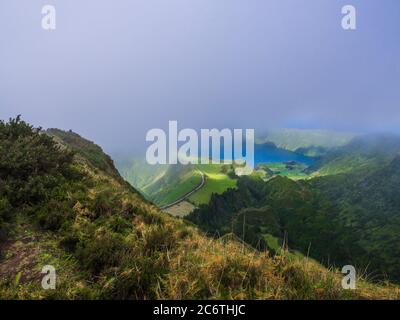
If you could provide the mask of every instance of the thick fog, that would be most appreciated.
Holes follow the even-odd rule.
[[[169,120],[177,120],[180,128],[253,128],[263,130],[274,127],[317,128],[351,131],[398,131],[400,127],[400,2],[396,0],[369,1],[352,0],[91,0],[0,0],[0,119],[20,114],[35,125],[73,130],[103,146],[109,152],[131,152],[145,145],[146,132],[155,127],[167,128]],[[356,8],[357,30],[344,30],[341,25],[342,7],[350,3]],[[42,29],[42,7],[47,4],[56,7],[56,30]]]

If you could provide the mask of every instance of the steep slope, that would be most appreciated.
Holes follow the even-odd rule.
[[[168,169],[168,165],[149,165],[143,157],[128,155],[113,155],[118,170],[122,177],[138,190],[143,193],[145,188],[151,185],[163,177]]]
[[[180,198],[194,189],[201,183],[201,173],[195,169],[193,165],[169,165],[164,175],[142,189],[149,199],[158,205],[163,206],[171,203]]]
[[[394,286],[375,286],[360,280],[356,291],[343,290],[340,285],[341,277],[337,272],[327,270],[311,260],[292,260],[284,253],[273,258],[264,252],[258,252],[246,247],[233,237],[216,240],[208,238],[184,221],[163,214],[117,176],[112,166],[105,166],[103,161],[98,168],[92,159],[108,159],[98,147],[72,133],[60,133],[57,140],[33,128],[18,118],[6,123],[0,121],[0,226],[2,230],[0,268],[0,297],[4,299],[83,299],[166,299],[256,298],[267,299],[297,299],[398,298],[398,292]],[[57,286],[55,290],[45,290],[41,288],[41,270],[44,265],[54,265],[57,275]],[[90,156],[86,157],[86,152],[71,153],[70,137],[80,146],[90,145]]]
[[[66,132],[55,128],[46,130],[46,134],[50,135],[57,141],[59,141],[70,149],[70,150],[84,158],[96,169],[103,171],[114,178],[121,181],[120,176],[117,170],[115,169],[113,161],[108,155],[104,154],[102,149],[98,146],[92,142],[82,138],[82,137],[72,131]]]

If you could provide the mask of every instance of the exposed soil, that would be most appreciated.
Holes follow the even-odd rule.
[[[41,251],[36,238],[29,236],[19,240],[7,241],[0,244],[0,252],[2,252],[2,256],[0,259],[0,282],[9,281],[14,281],[17,279],[17,275],[20,274],[19,283],[31,283],[35,281],[40,281],[42,276],[38,267],[38,258]]]

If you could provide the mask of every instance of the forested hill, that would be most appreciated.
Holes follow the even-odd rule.
[[[319,159],[314,165],[309,168],[310,172],[314,171],[320,175],[331,175],[341,173],[352,173],[357,172],[364,175],[374,170],[384,167],[390,163],[396,155],[400,153],[400,137],[395,135],[385,134],[368,134],[370,135],[359,136],[351,140],[348,144],[331,150],[324,156]]]
[[[400,138],[393,136],[371,136],[357,137],[347,145],[329,153],[318,162],[316,177],[308,180],[298,181],[277,177],[267,182],[251,177],[242,178],[238,183],[238,190],[231,190],[220,196],[214,196],[209,205],[202,207],[191,214],[187,219],[201,226],[203,230],[212,234],[233,232],[242,237],[253,246],[272,249],[276,247],[276,242],[281,243],[286,240],[290,247],[314,258],[328,266],[350,264],[356,265],[376,279],[390,279],[400,283],[400,272],[398,268],[400,261],[400,166]]]
[[[259,252],[243,245],[240,240],[232,236],[219,239],[208,238],[191,224],[164,214],[145,200],[118,175],[110,160],[99,147],[73,133],[52,130],[48,134],[25,123],[19,117],[8,122],[0,122],[0,299],[252,299],[333,299],[398,298],[397,288],[391,285],[373,285],[361,279],[357,283],[357,290],[352,291],[341,289],[342,274],[334,270],[328,270],[312,260],[299,258],[293,259],[284,249],[275,256],[267,252]],[[56,290],[45,290],[41,287],[42,267],[46,265],[54,266],[57,276]]]
[[[277,147],[293,151],[310,156],[319,156],[324,154],[330,150],[343,146],[350,142],[357,135],[353,133],[343,132],[339,132],[324,130],[288,129],[277,129],[275,130],[271,130],[257,137],[257,143],[263,143],[267,142],[274,143]]]

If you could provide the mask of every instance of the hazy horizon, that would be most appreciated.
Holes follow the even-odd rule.
[[[25,120],[36,126],[72,130],[102,146],[109,153],[143,150],[146,132],[153,128],[167,128],[169,120],[177,120],[180,128],[255,128],[257,133],[276,128],[320,129],[347,132],[400,132],[400,43],[398,39],[400,27],[400,3],[396,0],[369,2],[358,0],[300,0],[255,0],[251,2],[240,0],[169,0],[70,1],[4,0],[0,4],[0,119],[7,119],[21,113]],[[341,8],[348,3],[357,8],[357,30],[347,32],[341,28]],[[54,5],[57,11],[57,30],[45,32],[41,27],[41,9],[44,4]]]

